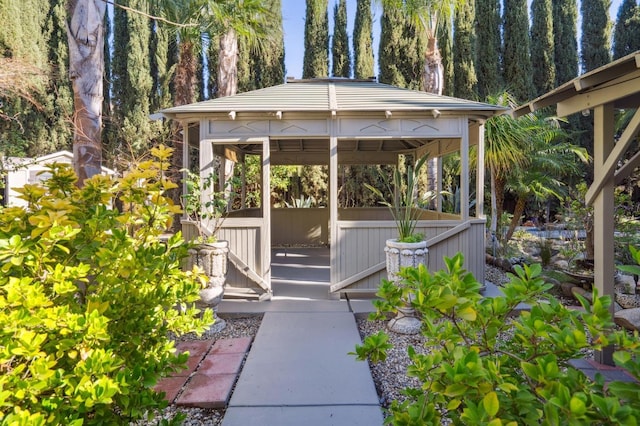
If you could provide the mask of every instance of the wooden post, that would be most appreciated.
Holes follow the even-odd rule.
[[[469,120],[466,116],[459,119],[464,121],[461,127],[462,127],[462,134],[460,142],[461,168],[460,185],[461,189],[460,210],[460,216],[461,220],[469,220],[469,194],[470,190],[469,177]]]
[[[335,120],[329,120],[330,129],[329,148],[329,192],[330,196],[329,200],[330,216],[330,284],[332,285],[338,282],[338,248],[337,233],[338,211],[338,139],[335,134]],[[339,299],[339,293],[334,294],[330,292],[329,299]]]
[[[261,271],[264,281],[269,285],[269,300],[272,294],[271,273],[271,221],[270,176],[270,168],[271,164],[270,157],[270,147],[269,138],[267,137],[262,140],[262,182],[261,186],[262,198],[263,226],[263,231],[261,247],[262,255],[262,260]]]
[[[477,158],[476,181],[476,218],[485,218],[484,209],[484,188],[485,172],[484,149],[484,123],[479,123],[476,129],[477,135]]]
[[[614,180],[612,175],[602,183],[600,190],[597,194],[593,203],[594,213],[594,282],[599,295],[608,295],[615,301],[614,280],[615,271],[614,258]],[[598,182],[602,179],[604,172],[604,165],[614,146],[614,109],[611,103],[598,106],[594,109],[594,181]],[[612,356],[614,350],[612,345],[594,353],[595,360],[603,364],[614,365]],[[614,302],[610,308],[612,316],[614,313]]]

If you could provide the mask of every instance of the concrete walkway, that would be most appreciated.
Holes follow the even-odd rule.
[[[374,385],[367,362],[356,361],[354,356],[348,355],[361,342],[351,304],[343,301],[318,301],[278,300],[269,302],[244,303],[222,302],[219,313],[255,310],[265,312],[262,322],[229,403],[222,426],[305,425],[366,426],[383,425],[383,417]]]

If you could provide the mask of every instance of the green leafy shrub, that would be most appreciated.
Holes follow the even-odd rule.
[[[459,254],[446,260],[447,270],[431,273],[422,266],[403,270],[404,287],[397,287],[389,281],[384,281],[379,292],[381,299],[374,302],[378,311],[372,316],[378,318],[396,310],[400,300],[411,294],[414,308],[422,317],[427,354],[420,354],[409,348],[411,362],[406,375],[420,379],[421,388],[405,388],[406,401],[392,403],[387,422],[396,425],[441,424],[442,418],[448,418],[451,424],[486,425],[636,424],[640,416],[640,385],[616,382],[605,385],[601,376],[592,381],[569,364],[569,360],[582,357],[582,351],[588,348],[599,349],[611,344],[616,345],[614,360],[638,378],[640,374],[640,343],[637,332],[632,336],[614,328],[609,310],[610,298],[594,296],[592,306],[582,297],[583,312],[567,309],[547,293],[551,286],[539,278],[542,269],[539,265],[516,267],[517,273],[503,289],[504,297],[484,298],[478,292],[480,285],[471,274],[463,270],[463,256]],[[377,335],[365,339],[364,344],[355,348],[358,358],[384,359],[384,339]],[[532,309],[516,314],[516,308],[521,303],[528,303]]]
[[[185,364],[187,355],[177,356],[170,333],[201,332],[212,322],[212,311],[199,312],[193,306],[205,281],[198,271],[181,271],[181,262],[188,252],[179,234],[162,241],[160,237],[178,210],[163,194],[173,184],[163,178],[171,151],[161,147],[151,151],[157,159],[143,163],[119,180],[97,175],[86,181],[83,188],[76,187],[76,177],[68,166],[57,164],[50,166],[51,177],[40,185],[27,185],[20,191],[29,208],[6,207],[0,214],[0,424],[37,425],[125,424],[140,417],[148,410],[166,406],[163,396],[152,390],[158,379]]]

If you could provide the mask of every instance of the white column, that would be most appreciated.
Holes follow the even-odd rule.
[[[335,135],[334,130],[334,120],[330,120],[329,157],[329,184],[330,232],[330,284],[334,284],[338,282],[337,274],[339,261],[338,256],[337,226],[338,218],[338,139]]]
[[[272,293],[271,280],[271,216],[270,193],[270,150],[269,137],[263,139],[262,144],[262,186],[261,184],[262,199],[263,231],[261,248],[263,261],[261,266],[263,279],[268,284],[270,293]]]
[[[476,217],[481,218],[485,218],[484,209],[484,201],[485,167],[484,150],[485,146],[484,135],[484,123],[479,123],[477,129],[477,159],[476,182]]]
[[[469,217],[469,192],[470,188],[469,179],[469,121],[467,117],[460,118],[465,121],[462,124],[462,133],[460,141],[461,168],[460,185],[461,189],[460,200],[460,216],[462,220],[467,220]]]
[[[188,175],[188,171],[190,162],[189,155],[189,142],[188,138],[189,130],[188,123],[186,122],[181,123],[183,131],[183,137],[182,156],[183,162],[182,169],[183,167],[182,176],[182,193],[185,197],[188,193],[188,187],[187,183]],[[188,219],[188,215],[185,207],[183,214],[183,219]]]

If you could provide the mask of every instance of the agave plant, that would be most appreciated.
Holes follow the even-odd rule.
[[[387,176],[381,173],[385,188],[391,196],[393,203],[388,201],[380,189],[365,183],[365,187],[372,191],[376,196],[380,198],[379,202],[389,208],[397,227],[398,235],[398,241],[403,242],[417,242],[423,240],[423,234],[415,234],[415,228],[420,215],[419,202],[417,195],[417,188],[419,175],[429,156],[425,155],[418,160],[414,166],[407,166],[406,182],[401,172],[396,168],[393,175],[393,179],[389,180]]]

